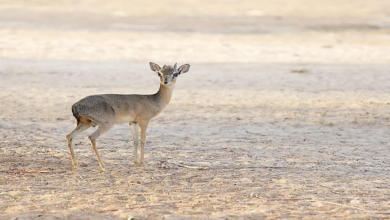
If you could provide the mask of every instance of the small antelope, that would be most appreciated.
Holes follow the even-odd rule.
[[[151,119],[160,113],[168,104],[171,98],[176,79],[180,74],[188,72],[190,68],[190,64],[184,64],[177,69],[177,65],[171,66],[164,65],[163,68],[154,63],[150,62],[149,64],[152,71],[156,72],[160,78],[160,87],[157,93],[149,95],[141,95],[133,94],[129,95],[115,94],[91,95],[75,103],[72,107],[73,116],[77,119],[77,127],[69,134],[66,137],[73,165],[76,169],[78,166],[75,157],[72,144],[72,139],[77,135],[88,128],[98,126],[98,129],[88,137],[98,161],[99,165],[103,171],[106,171],[105,167],[100,158],[96,145],[96,141],[99,136],[113,127],[114,124],[129,122],[131,132],[133,137],[134,145],[134,163],[138,166],[144,165],[144,148],[146,140],[146,133],[147,127]],[[139,135],[138,128],[139,126],[141,139],[140,157],[138,161],[138,140]]]

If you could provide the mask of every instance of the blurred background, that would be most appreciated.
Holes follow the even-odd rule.
[[[87,0],[81,1],[46,1],[42,0],[28,1],[17,0],[13,1],[1,0],[0,5],[1,50],[0,56],[4,58],[70,60],[106,60],[147,61],[217,63],[229,62],[240,63],[276,62],[283,63],[311,62],[324,63],[389,61],[384,49],[388,47],[389,14],[390,1],[384,0],[337,0],[321,1],[299,0],[290,1],[284,0],[269,1],[255,0],[238,1],[234,0],[217,0],[212,2],[201,0],[178,1],[174,0],[160,1],[120,1]]]

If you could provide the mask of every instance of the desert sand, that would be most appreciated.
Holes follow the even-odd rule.
[[[0,2],[0,219],[46,219],[176,219],[390,219],[390,0],[330,0],[258,1],[254,0],[182,1],[175,0],[161,1],[114,1],[92,0],[84,1],[10,0]],[[159,79],[149,68],[148,61],[164,65],[190,63],[191,70],[179,77],[171,102],[161,114],[151,121],[147,132],[146,167],[136,167],[132,161],[133,142],[128,124],[117,125],[98,139],[99,151],[108,171],[101,172],[87,137],[94,129],[87,130],[74,140],[76,157],[82,167],[73,169],[65,137],[76,125],[70,106],[87,95],[112,93],[127,94],[149,94],[158,91]],[[202,167],[208,170],[190,169],[179,165]]]

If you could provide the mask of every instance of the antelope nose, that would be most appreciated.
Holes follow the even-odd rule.
[[[166,81],[164,81],[164,84],[168,84],[168,82]]]

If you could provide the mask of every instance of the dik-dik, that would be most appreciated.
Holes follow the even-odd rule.
[[[73,166],[77,169],[78,165],[75,158],[72,142],[74,137],[92,126],[93,127],[98,126],[97,130],[88,137],[90,141],[97,158],[99,165],[103,171],[106,171],[105,167],[100,158],[96,145],[96,141],[99,136],[110,129],[115,124],[128,122],[132,133],[134,144],[134,163],[139,166],[144,165],[144,149],[146,141],[146,131],[150,120],[160,113],[168,104],[171,98],[175,83],[177,78],[180,74],[188,72],[190,68],[190,64],[185,64],[177,68],[177,65],[171,66],[164,65],[162,68],[157,64],[150,62],[149,64],[152,71],[156,72],[160,78],[160,87],[157,93],[149,95],[144,95],[132,94],[128,95],[122,94],[111,94],[95,95],[89,96],[75,103],[72,107],[73,114],[77,121],[77,127],[71,133],[66,136]],[[141,142],[140,157],[138,158],[138,140],[139,135],[138,128],[140,129]]]

